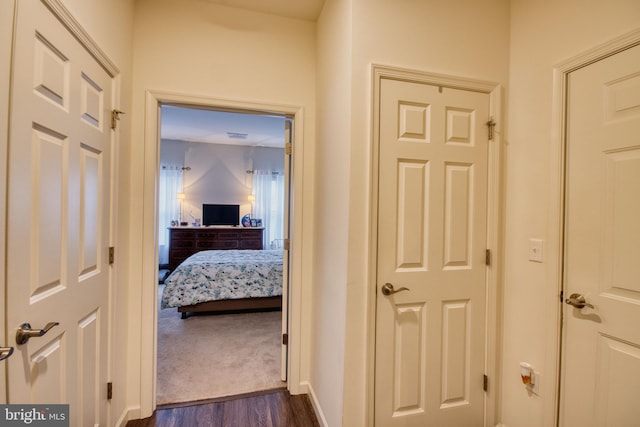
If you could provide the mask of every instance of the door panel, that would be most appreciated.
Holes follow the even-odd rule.
[[[470,400],[469,389],[469,376],[465,375],[470,365],[470,350],[469,346],[471,341],[469,324],[470,316],[470,307],[468,299],[463,301],[451,301],[443,302],[442,319],[442,347],[441,352],[442,364],[441,403],[442,407],[450,407],[468,404]]]
[[[633,426],[640,420],[640,407],[636,404],[640,399],[640,297],[640,211],[640,46],[636,46],[570,73],[568,89],[566,198],[565,227],[565,297],[579,292],[592,307],[579,308],[564,304],[561,409],[561,426]]]
[[[426,357],[426,306],[422,304],[407,304],[396,307],[394,335],[397,341],[395,345],[393,383],[394,394],[393,399],[393,416],[400,416],[423,412],[425,407],[426,385],[423,373],[425,369]]]
[[[400,292],[390,295],[378,294],[376,321],[375,422],[377,426],[402,426],[483,425],[484,399],[483,384],[485,345],[486,268],[485,264],[487,207],[487,131],[484,125],[488,118],[489,94],[416,83],[381,79],[380,103],[379,192],[378,219],[378,290],[389,282]]]
[[[111,77],[56,17],[39,0],[18,1],[14,52],[9,145],[7,261],[7,322],[11,331],[27,321],[33,329],[40,329],[50,322],[60,322],[43,336],[31,338],[26,344],[16,345],[16,353],[8,361],[8,403],[70,403],[71,425],[107,425],[106,391],[108,360],[107,355],[109,271],[108,264],[110,183],[109,168],[111,144],[110,115],[113,83]]]

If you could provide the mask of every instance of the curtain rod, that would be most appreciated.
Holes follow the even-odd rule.
[[[274,175],[284,174],[284,171],[277,171],[271,170],[273,171],[250,170],[246,170],[246,173],[249,174],[255,174],[261,172],[265,172],[270,173],[273,175]]]
[[[187,166],[185,167],[181,167],[181,170],[184,171],[190,171],[191,169],[191,167]],[[166,169],[170,167],[171,166],[163,165],[162,164],[162,169]]]

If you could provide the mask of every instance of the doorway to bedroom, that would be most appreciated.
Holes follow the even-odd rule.
[[[159,162],[157,184],[158,310],[156,403],[161,406],[230,396],[286,386],[286,348],[282,344],[287,325],[287,311],[290,175],[291,169],[292,117],[283,114],[176,104],[160,104]]]

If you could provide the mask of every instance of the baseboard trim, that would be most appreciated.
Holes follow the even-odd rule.
[[[114,426],[119,427],[125,427],[128,421],[128,411],[124,409],[120,416],[116,421],[114,424]]]
[[[134,407],[128,407],[124,409],[120,416],[114,424],[114,426],[119,427],[125,427],[128,422],[132,420],[140,419],[141,409],[139,406]]]
[[[308,382],[304,381],[297,383],[295,388],[294,390],[292,386],[290,383],[290,388],[289,390],[292,395],[301,394],[309,394],[309,386]]]
[[[316,416],[321,426],[326,427],[330,427],[324,415],[312,386],[307,382],[301,382],[300,385],[304,387],[308,390],[308,395],[310,396],[310,400],[316,414]]]

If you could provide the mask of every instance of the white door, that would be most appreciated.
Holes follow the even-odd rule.
[[[7,324],[12,338],[20,324],[29,323],[33,329],[41,329],[51,322],[59,323],[42,336],[30,338],[25,344],[10,343],[17,349],[8,362],[8,403],[69,403],[71,426],[107,426],[107,337],[109,318],[109,274],[108,255],[109,233],[110,165],[112,81],[109,75],[45,6],[39,1],[18,1],[11,94],[11,114],[9,144],[7,268]]]
[[[484,395],[486,274],[487,170],[488,142],[486,123],[489,118],[489,94],[415,83],[383,79],[381,83],[380,118],[377,289],[375,392],[375,426],[482,426],[484,417]],[[397,293],[385,296],[382,291],[386,283],[391,284]]]
[[[568,89],[565,260],[564,299],[579,293],[591,306],[580,307],[578,296],[574,297],[574,307],[564,303],[563,324],[563,348],[561,406],[561,426],[609,426],[614,427],[639,426],[640,416],[640,45],[569,73]]]

